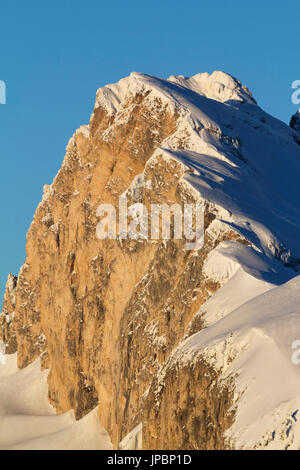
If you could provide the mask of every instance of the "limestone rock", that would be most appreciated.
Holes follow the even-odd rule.
[[[300,153],[289,128],[262,111],[247,88],[236,79],[221,71],[187,78],[179,75],[168,80],[135,73],[115,84],[98,89],[94,109],[89,124],[78,129],[70,140],[62,166],[52,184],[46,186],[27,236],[26,260],[17,277],[9,277],[1,320],[2,335],[10,352],[18,351],[18,366],[23,368],[40,356],[43,368],[48,368],[49,400],[59,413],[73,408],[78,419],[99,405],[99,419],[109,434],[115,447],[142,422],[144,449],[195,449],[235,447],[234,439],[226,434],[239,419],[238,404],[235,394],[237,369],[224,378],[222,367],[216,367],[214,356],[221,359],[223,351],[210,349],[208,355],[200,350],[192,360],[182,363],[171,358],[186,341],[209,329],[215,318],[222,319],[242,302],[290,278],[300,264],[297,202]],[[205,204],[205,231],[203,248],[195,251],[186,250],[186,240],[100,239],[96,237],[97,209],[101,203],[118,205],[120,196],[126,194],[129,204],[141,202],[149,209],[151,204]],[[243,352],[238,347],[226,360],[230,363]],[[210,310],[215,298],[220,299],[214,315]],[[223,294],[230,282],[235,287]],[[278,198],[279,183],[284,196]]]

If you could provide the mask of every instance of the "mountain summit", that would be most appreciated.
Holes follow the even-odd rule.
[[[116,448],[142,445],[144,449],[300,448],[300,434],[296,421],[300,402],[300,367],[294,357],[300,335],[299,278],[300,258],[300,156],[298,114],[293,117],[289,126],[269,115],[259,107],[248,88],[237,79],[218,70],[211,74],[201,73],[189,78],[181,75],[163,79],[135,72],[116,83],[99,89],[89,124],[80,127],[70,139],[61,169],[51,185],[46,185],[27,237],[27,258],[17,278],[9,278],[2,314],[2,335],[9,353],[18,352],[18,366],[24,368],[39,357],[43,368],[48,370],[48,399],[59,414],[73,408],[78,420],[98,406],[99,418]],[[187,252],[184,240],[97,239],[97,209],[101,203],[117,206],[122,195],[131,203],[154,204],[201,204],[205,206],[203,248]]]

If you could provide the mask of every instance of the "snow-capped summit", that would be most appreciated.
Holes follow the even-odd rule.
[[[181,75],[165,79],[135,72],[117,83],[99,88],[89,124],[76,131],[69,142],[63,164],[51,186],[46,186],[27,236],[27,258],[15,283],[12,297],[8,283],[2,318],[2,339],[18,352],[18,366],[25,367],[39,357],[44,369],[48,369],[49,400],[59,413],[74,409],[76,418],[81,418],[98,406],[98,415],[115,447],[130,448],[141,446],[150,449],[300,448],[299,415],[300,391],[300,275],[300,148],[298,144],[299,112],[294,116],[290,127],[262,110],[240,80],[217,70],[211,74],[201,73],[189,78]],[[165,204],[205,203],[204,244],[200,250],[186,251],[185,240],[110,239],[99,240],[96,235],[99,204],[119,205],[119,197],[126,195],[128,203]]]
[[[169,81],[179,84],[209,98],[222,102],[233,100],[255,104],[256,103],[251,93],[246,86],[242,86],[241,81],[222,71],[215,71],[211,74],[207,73],[201,73],[197,74],[192,77],[185,77],[181,75],[177,76],[170,76]]]
[[[226,73],[221,71],[215,71],[211,74],[207,73],[199,73],[192,77],[184,77],[183,75],[171,76],[168,80],[149,75],[136,72],[132,72],[129,77],[123,78],[117,83],[104,86],[98,90],[96,99],[95,108],[102,107],[106,109],[110,114],[115,114],[119,109],[120,105],[130,97],[146,91],[151,91],[152,97],[158,96],[171,99],[170,92],[172,89],[171,83],[183,86],[182,93],[184,96],[184,89],[193,91],[202,96],[222,102],[226,102],[230,100],[254,104],[256,103],[251,93],[246,86],[242,86],[241,82],[237,79]]]
[[[216,71],[211,74],[201,73],[189,78],[181,75],[164,79],[135,72],[115,84],[105,86],[97,91],[95,109],[91,119],[90,126],[95,122],[95,113],[101,109],[110,117],[100,137],[108,143],[114,140],[117,130],[126,128],[139,105],[136,101],[138,96],[149,117],[156,116],[159,102],[172,115],[176,115],[176,128],[169,136],[157,143],[158,152],[164,151],[166,155],[180,161],[198,172],[198,176],[188,174],[185,178],[206,199],[226,209],[230,216],[226,221],[248,237],[258,249],[262,249],[266,254],[280,258],[287,264],[295,264],[300,257],[300,250],[297,238],[300,228],[300,199],[298,187],[300,178],[300,170],[299,159],[300,153],[295,136],[287,125],[264,112],[256,103],[250,91],[237,79],[222,71]],[[147,131],[154,141],[157,136],[157,130],[154,123],[148,125]],[[293,123],[295,131],[299,122],[296,114]],[[184,141],[184,148],[178,149],[178,143]],[[215,171],[224,176],[218,180],[215,175]],[[282,216],[286,222],[282,225]]]

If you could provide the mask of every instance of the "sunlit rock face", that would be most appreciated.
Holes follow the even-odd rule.
[[[17,278],[10,278],[2,310],[9,320],[2,319],[2,336],[11,352],[18,351],[18,366],[23,368],[40,356],[43,369],[49,369],[48,382],[49,400],[59,414],[73,408],[78,420],[98,406],[99,418],[116,448],[133,429],[143,430],[143,449],[211,449],[300,445],[300,439],[294,431],[283,438],[288,414],[298,401],[298,368],[292,371],[284,406],[280,406],[286,382],[277,374],[278,383],[272,383],[272,406],[267,383],[262,385],[266,398],[259,406],[259,416],[245,413],[247,390],[254,396],[253,382],[262,383],[265,369],[290,366],[289,335],[283,348],[272,341],[278,329],[285,331],[285,326],[274,318],[274,330],[262,327],[260,322],[246,323],[253,310],[263,316],[259,301],[250,308],[242,325],[234,312],[245,304],[274,290],[297,274],[299,264],[300,150],[290,128],[261,110],[247,88],[236,79],[222,72],[173,77],[167,80],[135,73],[115,84],[99,89],[89,125],[81,126],[70,139],[61,169],[51,185],[46,185],[27,237],[27,257]],[[99,204],[118,205],[120,196],[125,194],[129,205],[140,201],[149,209],[152,204],[204,204],[204,243],[200,250],[186,250],[186,240],[99,239],[96,234]],[[256,377],[243,359],[245,352],[253,349],[252,364],[260,364]],[[266,349],[255,349],[261,330],[266,338]],[[273,364],[269,341],[273,346],[278,361]],[[263,425],[255,426],[259,417]]]

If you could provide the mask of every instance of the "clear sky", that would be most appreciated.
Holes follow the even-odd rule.
[[[0,106],[0,140],[1,166],[0,295],[2,296],[8,272],[17,273],[25,258],[26,234],[37,205],[41,198],[43,185],[51,183],[61,164],[68,139],[79,126],[88,122],[93,106],[97,88],[116,81],[134,71],[167,77],[173,74],[193,75],[200,72],[223,70],[237,77],[250,88],[258,102],[266,111],[287,122],[297,108],[291,101],[291,83],[300,78],[299,56],[300,50],[299,24],[300,12],[300,0],[273,1],[269,0],[245,2],[234,0],[185,0],[137,1],[67,0],[37,1],[12,0],[0,3],[0,80],[5,81],[7,89],[7,103]]]

